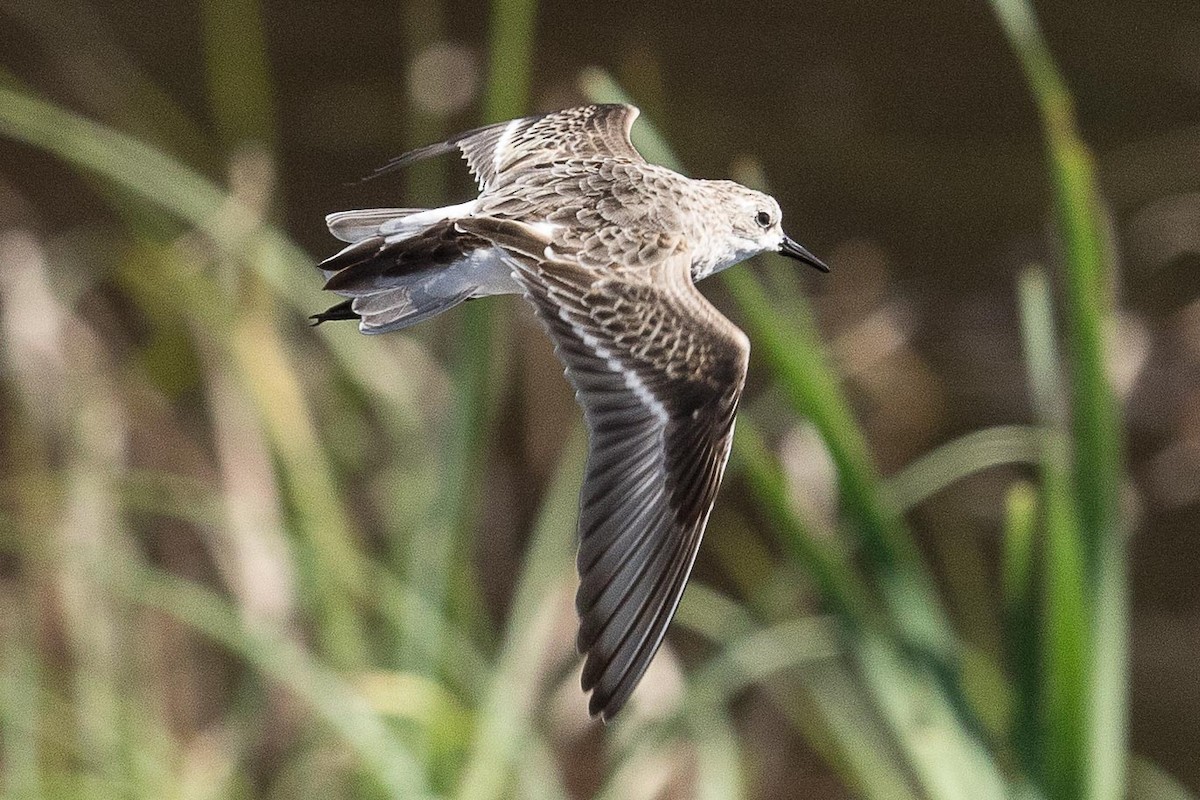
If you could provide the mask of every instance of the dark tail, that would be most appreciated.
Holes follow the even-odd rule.
[[[352,320],[360,320],[362,316],[352,309],[352,300],[348,299],[337,304],[322,312],[310,316],[311,326],[316,326],[322,323],[331,321]]]
[[[477,287],[469,281],[469,276],[454,269],[475,250],[488,244],[485,240],[458,232],[452,221],[444,220],[406,238],[375,235],[352,243],[319,265],[327,280],[324,288],[349,299],[312,318],[315,324],[331,320],[358,319],[363,333],[380,333],[404,328],[446,311],[471,297]]]

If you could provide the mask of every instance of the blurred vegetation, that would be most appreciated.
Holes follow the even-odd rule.
[[[724,274],[730,312],[752,337],[756,388],[741,414],[728,483],[745,487],[757,510],[717,509],[705,553],[728,570],[727,586],[695,579],[674,623],[693,639],[685,666],[665,647],[625,715],[606,730],[586,720],[573,646],[573,531],[584,444],[580,426],[558,438],[519,563],[481,564],[472,543],[489,532],[482,496],[515,366],[518,334],[535,330],[502,304],[472,304],[414,336],[360,337],[352,326],[304,326],[318,299],[313,261],[282,229],[275,171],[281,157],[262,10],[254,0],[204,0],[200,12],[211,132],[105,43],[78,45],[134,98],[135,115],[80,114],[6,76],[0,89],[0,134],[55,156],[83,176],[120,225],[51,242],[26,229],[0,230],[2,366],[0,785],[9,798],[395,797],[765,797],[758,783],[777,744],[747,728],[740,704],[753,692],[785,727],[771,736],[806,740],[853,795],[881,800],[1190,798],[1163,770],[1128,753],[1128,514],[1121,504],[1123,424],[1106,371],[1114,312],[1114,259],[1090,153],[1077,133],[1070,97],[1024,1],[992,0],[1041,110],[1060,258],[1024,272],[1016,296],[1035,423],[974,430],[883,478],[797,276],[770,257]],[[908,512],[961,478],[1006,463],[1031,467],[1008,487],[995,603],[984,580],[941,587]],[[495,0],[481,116],[506,119],[530,109],[536,11],[533,0]],[[816,432],[837,497],[835,514],[820,514],[790,475],[787,434],[801,418]],[[4,13],[66,43],[54,14],[93,19],[86,7],[39,11],[11,2]],[[634,138],[650,161],[684,168],[648,113]],[[579,94],[594,101],[631,100],[608,73],[592,68],[578,78]],[[446,178],[435,165],[418,174],[410,193],[431,204],[444,196]],[[417,4],[402,14],[409,42],[421,42],[437,6]],[[491,570],[512,590],[501,614],[489,608],[482,585]],[[416,145],[448,131],[414,113],[403,138]],[[733,177],[769,190],[761,168],[747,160]]]

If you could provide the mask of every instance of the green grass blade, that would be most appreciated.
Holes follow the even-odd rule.
[[[751,633],[734,640],[709,662],[695,672],[688,692],[703,706],[718,709],[727,707],[741,691],[776,674],[817,661],[837,658],[841,651],[836,623],[832,618],[802,617],[785,621]]]
[[[415,0],[399,5],[397,12],[404,37],[403,43],[404,51],[416,55],[413,60],[414,65],[422,52],[433,43],[447,40],[445,8],[440,0]],[[428,159],[406,166],[403,176],[407,203],[421,207],[435,207],[443,205],[447,199],[447,177],[449,173],[449,159]],[[410,79],[402,134],[401,152],[406,152],[426,145],[446,136],[444,114],[428,108],[426,103],[419,102],[417,96],[420,88]]]
[[[1125,541],[1108,541],[1098,558],[1095,588],[1096,602],[1093,611],[1093,675],[1090,685],[1090,714],[1092,722],[1089,739],[1089,796],[1098,800],[1120,799],[1125,791],[1128,726],[1129,667],[1128,662],[1129,636],[1129,592]],[[1115,538],[1125,536],[1124,531],[1117,529]]]
[[[1054,190],[1054,205],[1064,248],[1065,321],[1072,379],[1072,419],[1075,438],[1075,468],[1079,485],[1082,519],[1094,547],[1099,548],[1116,535],[1118,518],[1116,502],[1120,479],[1120,421],[1117,405],[1105,372],[1105,331],[1113,311],[1113,267],[1092,156],[1077,132],[1072,97],[1047,48],[1028,0],[992,0],[993,6],[1021,62],[1041,112]]]
[[[847,784],[871,800],[916,800],[907,769],[888,740],[888,735],[843,659],[835,657],[841,649],[836,631],[830,630],[829,619],[790,619],[759,631],[747,610],[701,583],[692,582],[673,624],[689,629],[726,648],[697,670],[689,686],[689,695],[702,705],[727,704],[752,681],[759,684],[784,717],[814,745],[843,776]],[[798,694],[792,684],[779,681],[780,673],[794,667],[805,692]]]
[[[1019,275],[1017,290],[1021,325],[1020,329],[1027,376],[1036,415],[1052,430],[1065,433],[1068,426],[1065,390],[1060,377],[1061,367],[1055,336],[1056,331],[1051,288],[1045,273],[1041,268],[1034,266],[1026,269]]]
[[[0,134],[49,152],[78,167],[112,181],[209,236],[223,256],[246,262],[270,285],[280,299],[306,316],[313,305],[320,302],[318,291],[319,277],[314,272],[311,286],[296,277],[312,269],[312,260],[276,228],[265,226],[230,194],[177,160],[146,143],[36,97],[0,85]],[[374,387],[378,380],[365,365],[363,353],[350,353],[350,337],[331,335],[325,339],[341,364],[349,367],[363,386]],[[222,307],[215,305],[210,310],[218,313]],[[381,395],[381,400],[392,400],[389,395]],[[414,416],[410,407],[406,416]]]
[[[1006,653],[1006,659],[1015,689],[1013,720],[1010,737],[1016,752],[1026,770],[1033,774],[1039,763],[1040,721],[1039,710],[1039,634],[1037,622],[1037,602],[1036,539],[1038,532],[1038,501],[1036,490],[1029,484],[1020,481],[1011,488],[1007,497],[1001,567]]]
[[[928,798],[936,800],[1007,800],[1007,785],[982,741],[961,725],[957,712],[940,692],[929,691],[927,681],[919,669],[914,669],[885,639],[868,634],[860,640],[859,656],[864,680]]]
[[[64,88],[71,92],[78,107],[87,109],[124,131],[169,152],[184,154],[194,168],[214,171],[219,165],[219,156],[203,129],[178,102],[160,87],[122,47],[124,35],[114,29],[103,10],[86,0],[62,0],[51,5],[35,0],[0,0],[0,12],[14,29],[24,29],[37,41],[40,51],[59,73],[71,77]],[[0,81],[15,89],[18,82],[0,67]],[[88,63],[88,70],[78,70],[79,63]]]
[[[838,483],[847,515],[856,523],[851,530],[859,539],[867,565],[897,625],[909,640],[908,646],[920,649],[935,661],[936,670],[946,678],[947,688],[954,694],[961,692],[956,679],[957,642],[934,588],[932,578],[899,511],[888,502],[861,429],[855,423],[839,379],[820,340],[810,306],[793,281],[777,281],[770,302],[758,276],[749,270],[730,270],[721,274],[743,313],[745,328],[771,368],[795,411],[809,419],[821,435],[838,472]],[[747,166],[733,176],[746,184],[768,191],[761,174]],[[784,267],[781,256],[764,256],[768,275],[792,277],[793,269]]]
[[[1023,748],[1026,755],[1038,761],[1028,766],[1051,798],[1083,797],[1086,764],[1085,749],[1088,724],[1087,693],[1090,642],[1086,567],[1067,442],[1057,437],[1045,440],[1041,470],[1045,538],[1041,571],[1042,592],[1038,705],[1040,743]],[[1019,299],[1029,385],[1046,431],[1063,431],[1065,408],[1058,376],[1059,359],[1054,340],[1054,321],[1049,284],[1040,272],[1030,271],[1021,278]]]
[[[892,505],[900,512],[905,512],[957,481],[975,473],[1003,464],[1037,464],[1040,460],[1044,432],[1029,426],[1010,425],[989,428],[967,434],[940,447],[910,464],[897,474],[884,482],[884,490]]]
[[[532,69],[535,59],[534,47],[536,30],[537,0],[493,0],[491,7],[491,29],[489,35],[489,59],[487,83],[484,98],[484,117],[487,122],[496,122],[516,117],[525,112],[529,104]]]
[[[44,149],[70,162],[84,167],[154,200],[178,216],[207,231],[217,225],[216,214],[226,197],[216,186],[171,158],[137,140],[41,100],[5,87],[0,87],[0,134]]]
[[[408,568],[413,582],[433,604],[444,605],[452,601],[450,588],[452,568],[460,568],[468,573],[473,569],[462,557],[479,519],[479,500],[484,474],[493,394],[496,384],[492,379],[494,338],[498,333],[494,318],[497,312],[490,303],[468,303],[462,310],[452,373],[455,387],[455,402],[449,430],[450,434],[441,468],[443,486],[435,506],[440,511],[438,518],[427,520],[424,527],[411,541]]]
[[[691,630],[714,642],[728,641],[752,631],[755,623],[749,611],[741,604],[704,583],[693,578],[689,581],[684,597],[671,624]]]
[[[860,795],[871,800],[923,800],[926,796],[914,787],[911,767],[905,761],[886,724],[880,717],[878,706],[863,692],[861,677],[843,663],[830,663],[807,670],[804,680],[818,717],[823,720],[828,735],[834,744],[830,759],[846,778],[847,784]],[[794,719],[799,710],[776,691],[771,693],[796,728],[803,729],[804,722]]]
[[[1037,659],[1023,670],[1014,666],[1019,686],[1025,689],[1014,744],[1031,775],[1039,775],[1045,789],[1055,797],[1084,797],[1087,765],[1086,740],[1088,733],[1088,656],[1094,645],[1088,632],[1089,596],[1085,575],[1086,561],[1066,441],[1048,439],[1043,462],[1045,544],[1043,548],[1041,628],[1024,627],[1023,635],[1040,643],[1031,655],[1028,642],[1013,657]],[[1022,275],[1018,286],[1024,343],[1033,402],[1047,429],[1065,432],[1068,426],[1066,402],[1059,377],[1059,358],[1054,340],[1054,324],[1050,286],[1043,273],[1032,269]],[[1028,685],[1035,676],[1041,689]]]
[[[1121,422],[1117,402],[1106,374],[1106,334],[1113,316],[1114,272],[1093,158],[1077,131],[1071,95],[1049,52],[1029,0],[991,0],[993,7],[1021,63],[1041,114],[1054,192],[1054,207],[1063,244],[1064,316],[1072,390],[1073,468],[1083,565],[1093,585],[1086,623],[1091,646],[1085,666],[1086,738],[1075,760],[1087,764],[1083,783],[1072,792],[1097,800],[1115,800],[1124,794],[1126,760],[1128,600],[1125,533],[1118,508],[1122,467]]]
[[[741,753],[735,729],[725,712],[700,714],[691,724],[697,756],[697,786],[695,796],[698,800],[735,800],[746,796]]]
[[[873,605],[870,592],[844,556],[833,548],[828,541],[816,536],[792,509],[784,477],[750,419],[741,419],[735,434],[734,459],[758,499],[770,513],[771,518],[779,528],[786,552],[810,573],[822,596],[832,609],[853,626],[867,627],[877,622],[873,616]]]
[[[192,226],[211,238],[223,256],[248,262],[287,304],[306,312],[317,299],[317,279],[307,291],[304,283],[296,280],[297,273],[311,268],[311,260],[278,230],[264,225],[232,196],[206,178],[165,153],[141,141],[38,98],[0,86],[0,134],[47,151],[87,171],[111,181]],[[332,347],[342,363],[352,364],[355,360],[336,346]],[[328,340],[335,346],[339,340],[332,336]],[[364,386],[374,382],[364,377]]]

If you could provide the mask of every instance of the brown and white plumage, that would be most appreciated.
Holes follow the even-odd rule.
[[[484,192],[495,189],[549,160],[611,158],[646,163],[630,142],[629,133],[639,110],[629,105],[590,105],[490,125],[460,134],[443,142],[423,147],[400,156],[383,167],[380,172],[392,171],[422,159],[459,151]]]
[[[728,459],[737,405],[746,377],[749,340],[696,290],[693,282],[758,252],[773,250],[825,267],[780,231],[778,205],[765,195],[726,181],[695,181],[644,161],[628,140],[637,109],[612,105],[584,107],[485,127],[397,158],[387,169],[458,149],[481,184],[477,200],[443,209],[342,212],[327,219],[332,231],[350,245],[322,265],[329,289],[350,298],[319,319],[359,318],[366,333],[404,327],[472,297],[518,291],[530,301],[553,342],[587,420],[590,446],[580,505],[578,647],[586,656],[582,680],[591,713],[610,719],[624,705],[657,651],[685,587]]]

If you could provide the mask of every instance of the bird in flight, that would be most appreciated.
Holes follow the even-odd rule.
[[[782,232],[780,206],[770,196],[730,181],[694,180],[644,160],[628,138],[639,109],[629,105],[589,105],[487,126],[402,155],[382,169],[389,170],[458,150],[481,189],[476,200],[436,209],[387,208],[338,212],[325,218],[330,232],[348,246],[321,263],[326,289],[347,299],[313,318],[315,322],[356,318],[363,333],[381,333],[409,327],[470,299],[497,294],[522,294],[534,307],[575,390],[589,429],[589,451],[580,500],[577,611],[581,622],[576,645],[585,658],[581,688],[590,693],[589,712],[608,721],[624,706],[658,649],[685,588],[729,456],[736,408],[746,379],[749,339],[698,292],[694,283],[757,254],[777,251],[827,273],[826,265]]]

